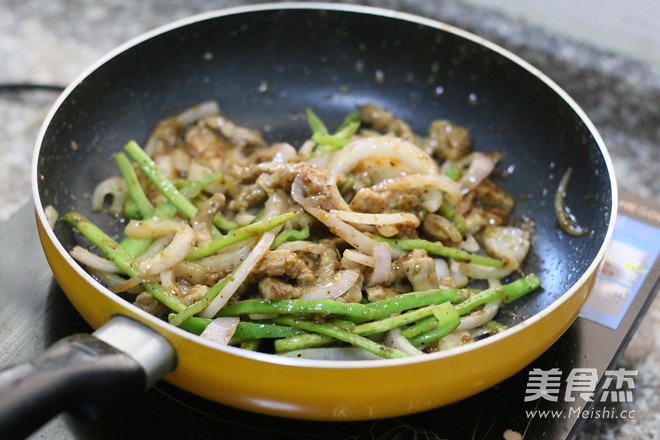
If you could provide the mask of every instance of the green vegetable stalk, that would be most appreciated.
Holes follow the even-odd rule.
[[[140,276],[139,272],[133,265],[133,260],[130,254],[119,244],[92,222],[81,214],[77,212],[69,212],[61,218],[69,223],[79,231],[103,252],[109,260],[113,262],[123,273],[131,277]],[[151,293],[154,298],[175,312],[181,312],[187,307],[177,298],[164,289],[161,285],[154,283],[143,283],[144,287]]]
[[[207,244],[197,247],[188,253],[186,260],[190,261],[205,257],[213,254],[224,248],[251,238],[260,236],[269,231],[281,225],[295,217],[295,213],[292,212],[259,221],[231,231],[226,235],[214,239]]]
[[[503,267],[502,261],[489,257],[470,253],[458,248],[444,246],[438,242],[433,242],[422,239],[389,239],[374,236],[374,239],[386,242],[395,248],[406,251],[411,251],[415,249],[423,249],[432,255],[436,255],[459,261],[466,261],[485,266],[499,268]]]
[[[365,337],[357,335],[349,331],[331,323],[321,323],[304,320],[289,316],[281,316],[273,320],[277,323],[290,326],[298,329],[321,334],[350,344],[363,349],[380,357],[393,359],[398,358],[407,357],[408,355],[396,349],[382,345]]]
[[[124,148],[127,154],[134,160],[135,160],[149,180],[154,184],[167,200],[174,205],[183,216],[189,219],[193,218],[197,214],[197,209],[192,202],[186,198],[166,176],[164,176],[153,161],[135,141],[129,141]]]

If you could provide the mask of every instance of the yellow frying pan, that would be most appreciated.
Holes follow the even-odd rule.
[[[196,16],[143,35],[110,53],[70,85],[57,101],[43,127],[34,158],[33,183],[38,232],[54,276],[76,309],[97,332],[58,343],[38,360],[0,372],[0,420],[0,432],[27,432],[62,409],[92,410],[96,401],[137,392],[161,379],[207,399],[259,413],[310,420],[361,420],[403,415],[449,404],[484,390],[516,373],[546,350],[571,325],[590,290],[612,234],[617,199],[612,164],[598,132],[577,104],[543,73],[491,42],[445,24],[398,12],[356,6],[303,3],[242,7]],[[115,173],[110,157],[130,139],[145,141],[152,127],[160,120],[191,105],[211,99],[219,102],[225,115],[242,125],[266,130],[267,138],[299,143],[309,134],[300,111],[311,105],[333,126],[358,105],[371,101],[392,110],[422,133],[431,120],[443,117],[468,127],[480,151],[501,151],[513,171],[501,185],[518,200],[515,216],[529,215],[536,224],[534,245],[522,271],[537,273],[543,288],[510,305],[499,319],[512,328],[487,339],[445,352],[396,360],[322,361],[285,358],[228,347],[220,348],[141,311],[109,291],[87,273],[67,253],[79,238],[65,225],[49,226],[43,207],[53,205],[61,214],[76,209],[107,230],[119,231],[119,226],[106,216],[90,212],[89,193],[100,180]],[[574,238],[559,231],[552,204],[560,173],[570,166],[574,171],[566,201],[589,234]]]

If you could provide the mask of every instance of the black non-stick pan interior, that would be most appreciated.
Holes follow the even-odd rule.
[[[544,289],[513,305],[501,318],[513,322],[541,311],[573,285],[591,264],[604,240],[611,215],[612,183],[598,140],[569,102],[532,72],[484,45],[449,31],[389,17],[356,13],[291,9],[202,18],[130,46],[94,70],[73,89],[55,113],[42,141],[39,164],[42,204],[53,204],[61,214],[73,209],[84,212],[105,228],[119,233],[122,224],[104,214],[90,214],[90,192],[101,179],[118,174],[111,156],[132,138],[143,144],[153,126],[160,120],[205,100],[217,100],[223,113],[238,124],[262,130],[270,141],[287,141],[298,147],[310,133],[302,112],[310,106],[332,127],[359,105],[371,102],[381,105],[410,123],[417,134],[424,135],[431,120],[445,117],[470,129],[476,150],[504,152],[499,169],[508,175],[497,182],[518,200],[513,219],[531,218],[536,226],[534,245],[523,271],[538,273]],[[574,168],[566,200],[581,225],[589,229],[589,234],[574,238],[558,230],[552,203],[560,177],[568,167]],[[67,249],[80,239],[62,224],[55,230]]]

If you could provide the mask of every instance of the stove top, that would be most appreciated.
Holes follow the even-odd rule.
[[[135,401],[110,410],[98,421],[85,421],[68,414],[61,414],[34,434],[33,438],[83,438],[88,439],[145,438],[207,438],[210,433],[227,438],[274,439],[324,439],[469,438],[477,439],[560,438],[573,438],[587,418],[635,417],[624,403],[630,402],[635,372],[614,368],[615,363],[660,287],[660,207],[627,194],[622,194],[614,240],[595,288],[576,321],[560,339],[538,359],[514,376],[494,387],[468,399],[443,408],[403,417],[365,422],[326,423],[291,420],[255,414],[223,406],[197,397],[163,382]],[[30,358],[62,337],[78,332],[90,332],[90,328],[71,306],[53,278],[38,242],[31,206],[24,206],[16,215],[0,226],[0,240],[6,250],[13,249],[13,256],[0,260],[0,297],[4,306],[0,309],[0,367]]]

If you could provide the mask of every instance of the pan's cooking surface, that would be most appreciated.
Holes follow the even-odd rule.
[[[519,65],[486,48],[452,33],[386,17],[371,16],[366,27],[363,15],[328,11],[306,12],[288,10],[222,18],[222,24],[213,18],[175,29],[130,48],[89,75],[58,109],[44,137],[40,165],[42,204],[53,204],[61,214],[75,208],[87,214],[108,230],[121,226],[106,216],[89,214],[89,191],[103,178],[116,174],[110,156],[132,138],[143,143],[154,123],[195,103],[211,99],[219,101],[223,113],[240,124],[266,131],[268,140],[283,140],[299,145],[309,132],[300,112],[311,106],[332,126],[359,104],[374,102],[394,111],[422,135],[432,119],[448,118],[470,129],[477,150],[504,152],[503,168],[511,172],[500,184],[519,201],[514,217],[528,216],[536,223],[535,242],[524,271],[539,273],[544,290],[512,306],[511,323],[544,309],[577,281],[599,251],[607,231],[605,226],[611,214],[611,179],[596,139],[562,97]],[[573,238],[557,230],[552,203],[559,178],[568,166],[575,169],[566,200],[581,224],[593,231],[586,237]],[[67,248],[77,239],[62,226],[56,231]],[[164,64],[155,62],[171,51],[177,55]]]

